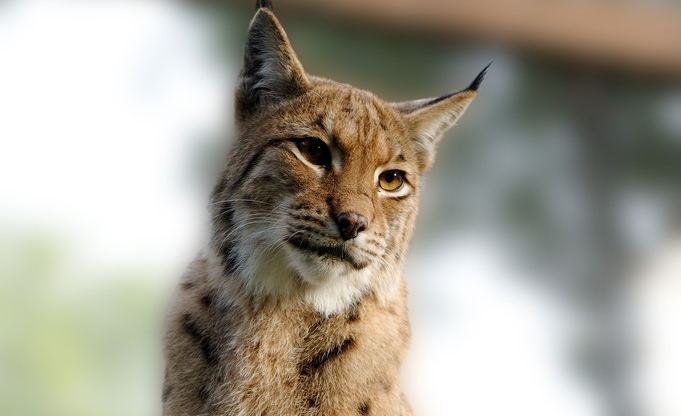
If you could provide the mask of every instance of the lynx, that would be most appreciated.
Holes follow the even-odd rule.
[[[210,208],[212,223],[210,243],[185,272],[169,308],[165,332],[166,375],[162,395],[164,416],[348,415],[412,415],[412,411],[399,386],[400,367],[411,339],[402,266],[416,215],[421,176],[431,163],[439,137],[457,120],[472,101],[487,69],[483,70],[467,89],[443,97],[388,104],[368,92],[305,73],[276,17],[268,0],[257,0],[257,10],[248,30],[244,60],[236,91],[235,116],[236,136],[224,171],[212,193]]]

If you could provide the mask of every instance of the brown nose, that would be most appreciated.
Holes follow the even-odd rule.
[[[341,213],[337,218],[337,223],[342,239],[347,240],[357,237],[358,233],[364,230],[368,227],[368,220],[362,215],[352,212]]]

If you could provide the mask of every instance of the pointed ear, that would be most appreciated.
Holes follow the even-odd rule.
[[[406,120],[412,131],[414,142],[422,171],[426,169],[432,162],[437,144],[445,131],[455,124],[475,97],[478,89],[491,63],[484,68],[467,88],[459,92],[435,98],[419,100],[390,104],[396,109],[405,115]]]
[[[283,29],[277,19],[272,12],[268,1],[259,1],[258,5],[262,7],[257,11],[249,27],[245,49],[244,60],[236,93],[236,111],[237,119],[241,120],[259,111],[260,107],[274,104],[304,93],[309,87],[309,82],[301,65],[297,58]]]

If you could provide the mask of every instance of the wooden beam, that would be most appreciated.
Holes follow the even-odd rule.
[[[582,1],[566,0],[274,0],[275,10],[308,10],[359,21],[390,25],[399,29],[424,31],[445,36],[492,42],[545,54],[549,54],[591,65],[600,65],[635,71],[681,78],[681,6],[674,4],[663,5],[637,4],[599,0]]]

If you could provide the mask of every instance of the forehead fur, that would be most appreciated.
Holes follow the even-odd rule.
[[[337,148],[342,152],[348,154],[361,148],[375,152],[378,157],[388,162],[392,158],[399,157],[402,162],[414,153],[410,130],[404,115],[370,92],[358,89],[346,84],[338,83],[321,78],[311,77],[311,89],[299,96],[272,106],[257,116],[243,121],[239,126],[239,140],[258,141],[264,140],[310,137],[318,138]]]

